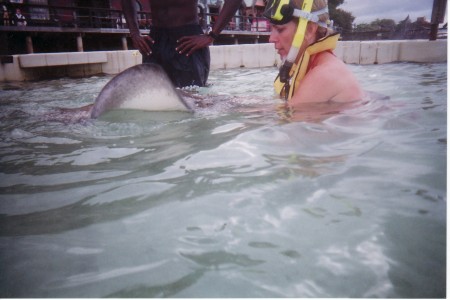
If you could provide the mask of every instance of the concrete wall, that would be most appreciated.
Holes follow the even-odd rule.
[[[337,47],[334,53],[346,63],[353,64],[381,64],[395,62],[416,62],[423,63],[447,62],[447,40],[427,41],[429,40],[402,40],[400,41],[353,41],[339,42]]]
[[[78,52],[14,55],[11,63],[0,63],[0,81],[15,81],[34,80],[43,78],[68,76],[75,77],[84,77],[99,74],[116,74],[127,68],[142,62],[142,58],[137,50],[123,51]],[[430,41],[424,40],[403,40],[401,41],[353,41],[339,42],[334,53],[346,63],[351,64],[379,64],[395,62],[447,62],[447,40]],[[280,64],[280,60],[272,44],[244,44],[240,45],[211,46],[211,69],[232,68],[242,67],[253,68],[275,66]]]

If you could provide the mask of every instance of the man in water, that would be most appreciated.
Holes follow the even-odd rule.
[[[150,36],[141,36],[136,17],[135,0],[122,0],[122,7],[130,32],[133,46],[139,50],[143,56],[143,63],[155,63],[161,65],[175,86],[182,87],[193,85],[204,86],[208,78],[210,65],[210,55],[208,46],[216,39],[222,30],[231,19],[240,6],[242,0],[226,0],[222,9],[211,31],[205,34],[200,26],[197,9],[198,0],[150,0],[152,24],[150,28]]]

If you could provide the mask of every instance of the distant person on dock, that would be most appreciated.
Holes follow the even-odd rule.
[[[19,26],[27,26],[27,21],[25,16],[23,15],[22,14],[20,9],[18,8],[17,7],[16,12],[13,16],[12,21],[14,25]]]
[[[226,0],[217,20],[210,32],[205,35],[199,23],[197,4],[197,0],[150,0],[152,24],[149,36],[141,36],[136,17],[135,0],[122,0],[122,7],[132,39],[133,46],[139,50],[143,56],[143,63],[155,63],[161,65],[176,87],[182,87],[194,85],[205,86],[209,74],[210,60],[209,46],[219,35],[222,30],[228,23],[239,8],[243,0]]]
[[[343,62],[334,55],[332,51],[336,47],[339,35],[333,32],[328,26],[330,22],[326,0],[268,0],[264,14],[272,24],[272,29],[269,41],[273,43],[283,62],[282,66],[274,84],[276,92],[286,99],[289,105],[295,109],[306,103],[329,102],[351,102],[362,99],[364,95],[361,87],[352,73]]]
[[[5,26],[9,26],[11,25],[9,11],[7,6],[6,3],[2,3],[1,6],[1,25]]]

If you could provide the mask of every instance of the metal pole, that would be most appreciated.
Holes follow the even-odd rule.
[[[126,35],[125,35],[121,37],[122,45],[122,50],[128,50],[127,40]]]
[[[82,33],[78,34],[76,39],[77,43],[77,50],[78,52],[82,52],[84,51],[83,47],[83,43],[82,34],[80,34]]]
[[[33,44],[31,36],[27,35],[26,38],[26,43],[27,53],[30,54],[34,53]]]
[[[429,40],[436,40],[437,38],[438,27],[440,23],[443,23],[445,15],[447,0],[434,0],[431,21],[430,35]]]

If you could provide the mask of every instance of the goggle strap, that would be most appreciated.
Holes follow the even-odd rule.
[[[326,13],[328,13],[328,7],[326,7],[322,9],[314,12],[309,12],[311,13],[298,9],[294,9],[293,16],[299,18],[303,18],[316,23],[323,27],[327,27],[327,24],[324,22],[320,22],[319,19],[319,15]]]

